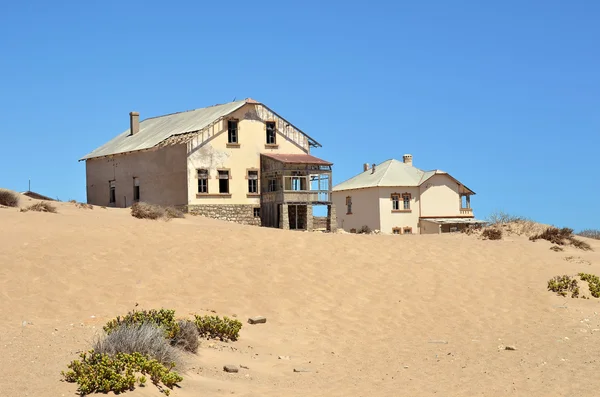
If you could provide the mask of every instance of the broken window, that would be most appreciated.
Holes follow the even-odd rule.
[[[258,171],[248,171],[248,193],[258,193]]]
[[[139,178],[135,177],[133,179],[134,184],[133,189],[133,200],[135,201],[139,201],[140,199],[140,193]]]
[[[228,120],[228,143],[231,144],[237,144],[238,142],[238,121],[236,120]]]
[[[220,170],[218,171],[219,177],[219,193],[224,194],[228,194],[229,192],[229,171],[227,170]]]
[[[109,181],[109,203],[113,204],[114,203],[116,202],[116,194],[115,189],[116,181],[112,180],[114,181]]]
[[[197,170],[198,176],[198,193],[208,193],[208,170],[204,169],[199,169]]]
[[[271,145],[275,145],[276,143],[276,123],[274,122],[266,122],[266,144]]]
[[[396,194],[395,194],[391,196],[392,202],[392,210],[396,211],[400,209],[399,204],[400,200],[400,196]]]

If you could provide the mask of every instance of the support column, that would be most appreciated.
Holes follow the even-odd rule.
[[[313,205],[309,204],[306,207],[306,221],[305,223],[307,232],[308,231],[313,231],[313,221],[314,217],[313,216],[312,206]]]
[[[280,219],[280,223],[279,227],[280,229],[289,230],[289,220],[288,205],[286,204],[281,204]]]
[[[335,205],[331,204],[327,206],[327,231],[332,232],[336,232],[337,228],[337,219]]]

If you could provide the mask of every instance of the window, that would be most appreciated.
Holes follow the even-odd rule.
[[[218,171],[219,177],[219,193],[224,194],[228,194],[229,192],[229,171],[227,170],[220,170]]]
[[[394,227],[392,230],[393,234],[401,234],[401,228],[398,227]]]
[[[247,177],[248,179],[248,193],[258,193],[258,171],[248,171]]]
[[[116,181],[112,180],[114,181],[109,181],[109,203],[114,204],[116,201],[116,196],[115,189]]]
[[[403,232],[403,234],[412,234],[412,228],[410,227],[404,227]]]
[[[260,208],[255,208],[254,207],[253,212],[254,217],[260,217]]]
[[[238,144],[238,121],[236,120],[228,120],[228,143],[231,144]]]
[[[277,191],[277,179],[275,178],[270,178],[268,182],[268,191],[271,192]]]
[[[403,199],[403,209],[406,210],[410,210],[410,205],[411,195],[406,193],[402,195]]]
[[[347,213],[347,215],[352,214],[352,200],[350,196],[348,196],[347,198],[346,196]]]
[[[197,174],[198,180],[198,193],[208,193],[208,170],[204,169],[199,169],[197,170],[198,176]]]
[[[266,144],[269,145],[275,145],[276,143],[276,123],[274,122],[266,122]]]
[[[133,200],[137,202],[138,201],[140,200],[140,193],[139,178],[135,177],[133,179],[134,184],[133,189]]]
[[[394,193],[391,197],[392,201],[392,210],[396,211],[400,209],[399,205],[400,197],[399,195],[395,194]]]

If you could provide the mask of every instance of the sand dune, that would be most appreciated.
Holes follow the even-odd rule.
[[[191,358],[180,389],[173,391],[172,396],[507,396],[591,396],[597,394],[600,345],[600,299],[584,300],[558,297],[545,290],[547,280],[555,275],[585,272],[600,274],[600,241],[587,240],[595,249],[589,253],[571,248],[559,253],[550,251],[547,241],[530,242],[525,237],[511,236],[502,241],[486,241],[462,234],[435,236],[399,236],[308,233],[251,227],[192,216],[167,222],[134,219],[126,209],[80,209],[69,203],[57,203],[59,214],[23,212],[10,208],[0,208],[0,391],[6,396],[74,396],[77,385],[61,382],[60,371],[83,350],[90,348],[90,342],[108,319],[134,308],[174,308],[179,315],[203,314],[213,310],[220,315],[236,316],[244,322],[239,341],[232,343],[204,341],[197,355]],[[157,389],[151,386],[128,393],[133,396],[159,396]],[[224,363],[248,366],[235,375],[222,372]],[[255,314],[268,317],[267,323],[251,326],[244,321]],[[515,345],[516,351],[498,350],[499,345]],[[299,366],[312,372],[293,373]],[[575,255],[581,262],[563,259]]]

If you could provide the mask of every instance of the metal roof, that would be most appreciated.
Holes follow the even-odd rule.
[[[265,156],[281,162],[291,164],[304,164],[327,165],[332,165],[334,164],[324,160],[308,154],[281,154],[261,153]]]
[[[405,164],[404,162],[393,159],[389,159],[374,167],[374,173],[372,168],[357,175],[333,187],[333,191],[337,191],[350,190],[375,187],[419,186],[435,175],[446,175],[458,182],[455,178],[445,172],[440,170],[424,171],[410,164]]]
[[[473,218],[421,218],[421,221],[429,221],[438,224],[480,224],[487,223],[486,221],[480,220]]]

